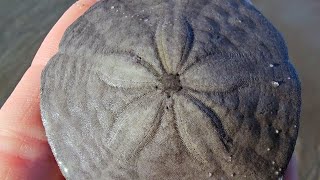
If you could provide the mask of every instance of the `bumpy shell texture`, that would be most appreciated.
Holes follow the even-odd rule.
[[[41,112],[47,136],[54,155],[64,176],[68,179],[80,180],[85,179],[164,179],[168,180],[187,179],[277,179],[282,176],[292,155],[298,133],[300,106],[300,86],[298,78],[289,60],[286,45],[278,31],[251,4],[244,0],[110,0],[98,2],[66,30],[59,51],[49,62],[42,74],[41,93]]]

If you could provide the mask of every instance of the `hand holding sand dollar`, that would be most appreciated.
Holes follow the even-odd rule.
[[[67,30],[60,45],[59,51],[50,61],[42,74],[41,101],[41,111],[44,124],[51,148],[66,179],[206,179],[218,178],[230,179],[234,177],[238,179],[276,179],[283,174],[292,154],[298,133],[300,105],[300,87],[298,79],[290,62],[285,44],[280,34],[250,3],[241,0],[217,1],[202,0],[198,1],[132,1],[124,3],[110,0],[98,2],[74,23]]]

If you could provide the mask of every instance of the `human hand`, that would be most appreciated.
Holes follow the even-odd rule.
[[[0,179],[13,180],[34,180],[40,179],[55,180],[64,179],[53,156],[52,152],[48,144],[43,125],[41,120],[39,103],[40,91],[40,79],[41,73],[45,65],[58,50],[58,46],[66,28],[87,10],[91,6],[97,1],[95,0],[80,0],[68,9],[52,29],[44,40],[33,61],[30,68],[26,72],[17,86],[0,111]],[[297,180],[296,165],[295,159],[293,159],[288,167],[285,180]]]

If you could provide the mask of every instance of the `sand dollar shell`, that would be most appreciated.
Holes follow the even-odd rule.
[[[276,179],[283,174],[293,151],[298,132],[300,105],[300,84],[289,59],[284,41],[278,31],[250,4],[244,0],[181,0],[129,1],[124,3],[116,0],[99,1],[67,29],[60,46],[59,51],[49,62],[42,74],[41,101],[41,111],[44,124],[51,148],[63,174],[68,179],[261,179]]]

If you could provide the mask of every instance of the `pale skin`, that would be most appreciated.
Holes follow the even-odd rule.
[[[50,59],[58,50],[59,43],[67,27],[80,16],[97,1],[95,0],[80,0],[68,9],[51,30],[43,42],[36,55],[31,65],[22,78],[11,95],[3,106],[0,111],[0,179],[7,180],[29,180],[40,179],[55,180],[64,179],[53,156],[52,152],[48,144],[43,125],[41,120],[39,103],[40,91],[40,78],[43,68]],[[288,180],[297,180],[297,165],[295,157],[293,157],[287,169],[285,179]]]

